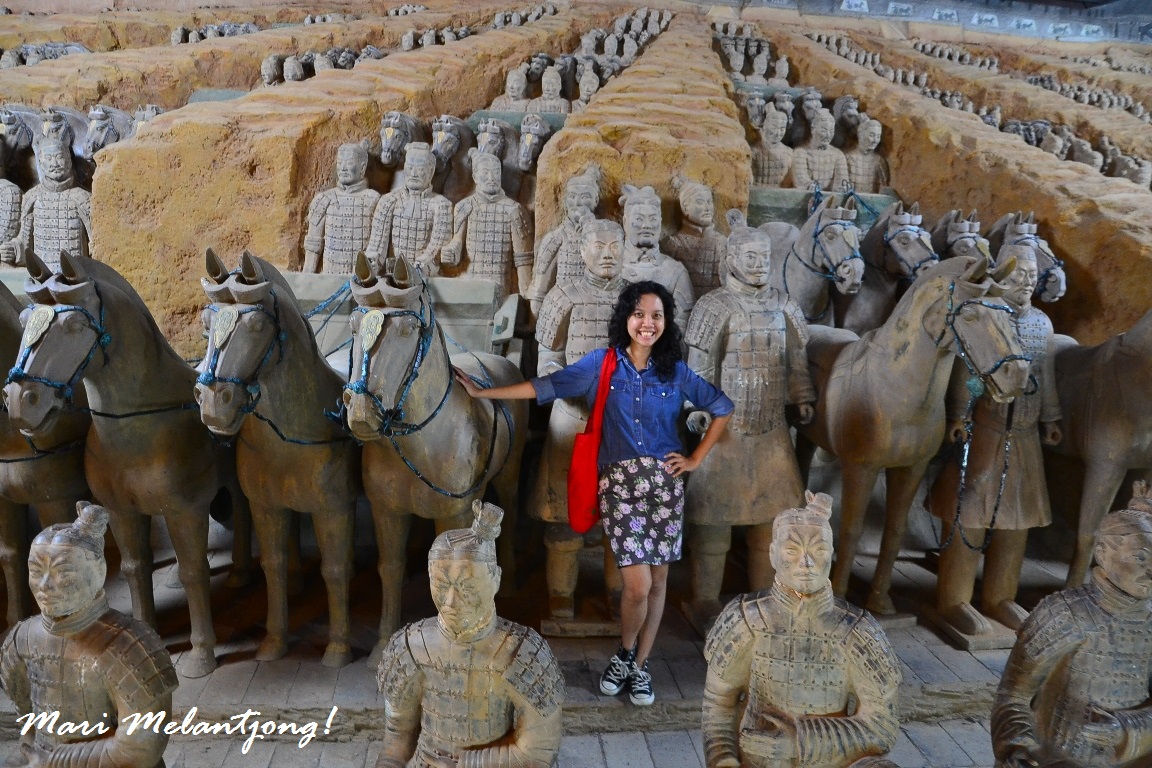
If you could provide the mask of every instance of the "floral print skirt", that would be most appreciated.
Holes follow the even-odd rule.
[[[637,564],[661,565],[680,560],[682,549],[684,505],[684,482],[682,477],[673,477],[655,457],[640,457],[611,464],[602,471],[599,482],[599,501],[602,520],[618,566],[622,567]]]

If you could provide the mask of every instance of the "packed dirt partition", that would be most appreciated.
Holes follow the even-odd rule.
[[[547,143],[539,159],[536,198],[536,225],[538,234],[554,228],[562,216],[560,203],[565,182],[595,160],[603,170],[600,216],[615,218],[619,216],[618,198],[623,184],[652,185],[664,200],[666,233],[671,231],[677,204],[670,180],[678,172],[713,187],[720,226],[727,208],[746,209],[751,181],[751,156],[732,85],[712,47],[712,34],[707,17],[681,11],[634,63],[593,97],[585,111],[568,117],[565,127]]]
[[[598,6],[554,15],[521,27],[493,30],[444,46],[399,53],[382,60],[362,63],[351,71],[327,71],[308,81],[258,91],[235,101],[191,105],[147,123],[133,141],[116,144],[104,151],[94,180],[92,208],[95,256],[117,268],[141,293],[168,336],[180,350],[190,355],[200,344],[199,312],[204,300],[199,284],[205,246],[212,246],[227,260],[236,260],[245,247],[282,267],[296,268],[301,260],[306,211],[315,192],[334,184],[334,159],[339,143],[377,138],[381,117],[388,110],[401,110],[425,119],[447,113],[463,116],[482,108],[503,91],[505,73],[538,51],[573,51],[583,31],[608,23],[620,9]]]
[[[761,30],[792,63],[797,82],[818,87],[828,99],[851,93],[861,100],[861,109],[884,124],[885,134],[881,149],[890,163],[893,189],[907,202],[918,201],[929,222],[953,208],[977,209],[986,229],[1003,213],[1034,210],[1043,236],[1066,262],[1069,284],[1067,295],[1056,304],[1044,304],[1058,331],[1073,335],[1083,343],[1095,343],[1131,327],[1152,305],[1152,281],[1145,279],[1152,264],[1152,220],[1148,218],[1149,196],[1128,181],[1105,177],[1082,164],[1065,162],[983,124],[977,116],[949,108],[854,65],[801,35],[762,25]]]
[[[903,42],[896,42],[856,33],[849,36],[865,50],[881,52],[881,62],[891,67],[928,73],[929,87],[960,92],[976,104],[990,109],[998,103],[1002,108],[1003,119],[1033,120],[1042,119],[1069,125],[1078,136],[1096,144],[1104,133],[1124,152],[1152,160],[1152,128],[1124,110],[1105,110],[1078,102],[1003,72],[997,73],[922,54]],[[972,48],[974,55],[997,55],[999,50]],[[1001,56],[1001,70],[1012,69]]]
[[[270,53],[287,54],[338,47],[361,48],[369,44],[382,48],[398,47],[404,32],[413,27],[486,24],[503,5],[494,0],[483,3],[468,3],[455,12],[433,11],[401,17],[375,17],[358,21],[274,28],[251,34],[206,40],[199,43],[156,47],[68,57],[35,65],[0,71],[0,91],[4,100],[38,107],[66,106],[84,110],[98,102],[131,112],[146,102],[170,109],[183,107],[197,89],[251,89],[260,83],[260,64]],[[451,3],[441,0],[440,7]]]

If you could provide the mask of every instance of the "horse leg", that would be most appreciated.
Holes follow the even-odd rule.
[[[287,652],[288,617],[287,552],[291,511],[281,508],[255,503],[252,507],[252,517],[261,552],[261,565],[265,575],[267,595],[266,635],[255,654],[258,661],[272,661],[283,657]]]
[[[513,446],[513,451],[499,472],[492,481],[498,500],[504,511],[501,533],[497,545],[497,558],[502,571],[502,579],[498,594],[503,597],[508,597],[515,590],[516,580],[515,533],[519,510],[519,478],[523,445]]]
[[[27,565],[28,560],[27,543],[27,511],[24,506],[0,498],[0,562],[7,585],[7,609],[6,613],[7,625],[11,627],[30,614],[30,600]]]
[[[879,473],[877,468],[842,461],[843,495],[841,506],[841,520],[839,540],[831,581],[835,595],[842,597],[846,594],[854,560],[863,529],[867,507]]]
[[[41,526],[45,528],[55,524],[70,524],[77,518],[76,503],[83,497],[68,497],[63,499],[57,499],[37,503],[32,506],[36,513]]]
[[[807,488],[809,479],[811,466],[816,450],[817,446],[801,432],[797,430],[795,451],[801,479],[804,487]]]
[[[110,509],[110,526],[121,555],[121,569],[129,586],[133,610],[133,617],[156,629],[155,601],[152,585],[153,558],[150,540],[150,518],[134,511],[122,511]]]
[[[233,539],[231,568],[225,586],[232,588],[238,588],[246,585],[251,581],[252,558],[252,519],[251,510],[248,500],[237,483],[229,483],[228,488],[232,504]]]
[[[286,578],[288,594],[294,596],[300,595],[304,589],[301,545],[302,533],[302,515],[295,511],[290,510],[287,512],[289,523],[289,536],[285,545],[287,574]]]
[[[1104,515],[1108,512],[1112,503],[1124,480],[1126,469],[1109,461],[1087,460],[1082,493],[1075,554],[1069,569],[1065,587],[1069,588],[1079,586],[1084,583],[1092,560],[1097,528]]]
[[[435,520],[435,530],[437,536],[449,530],[470,528],[473,521],[473,515],[470,505],[465,509],[453,515],[437,518]]]
[[[887,486],[885,524],[878,560],[869,595],[865,607],[876,615],[890,615],[896,612],[890,596],[890,590],[895,563],[904,541],[909,513],[917,490],[926,470],[927,462],[916,465],[907,467],[891,467],[886,470]]]
[[[394,632],[400,628],[401,595],[406,567],[406,550],[412,515],[383,508],[383,504],[373,503],[372,508],[378,555],[378,568],[382,589],[382,605],[377,641],[367,663],[374,669],[378,665],[385,647]]]
[[[216,666],[214,651],[216,638],[212,623],[210,596],[210,573],[207,555],[208,533],[208,514],[206,509],[187,508],[170,513],[165,516],[176,554],[180,577],[187,598],[190,618],[192,649],[181,657],[178,671],[186,677],[195,678],[209,674]]]
[[[331,509],[331,513],[320,516],[313,515],[313,523],[321,558],[321,569],[327,590],[329,621],[329,641],[322,662],[326,667],[339,668],[351,662],[349,589],[352,572],[352,543],[355,502],[344,509],[334,505]]]

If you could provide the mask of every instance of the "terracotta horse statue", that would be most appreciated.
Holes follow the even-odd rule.
[[[865,266],[864,278],[860,291],[853,295],[837,297],[835,304],[836,326],[846,328],[858,334],[877,328],[890,316],[899,299],[914,280],[927,269],[938,262],[939,258],[932,246],[930,233],[923,228],[918,202],[905,212],[903,203],[898,201],[887,208],[864,237],[860,250]]]
[[[378,657],[389,637],[400,625],[400,594],[405,571],[406,542],[412,514],[435,520],[438,531],[467,525],[472,504],[490,485],[508,513],[516,509],[519,473],[527,426],[526,403],[474,400],[453,382],[453,365],[480,379],[498,386],[523,380],[518,370],[508,359],[489,354],[464,352],[450,356],[443,331],[436,321],[429,289],[417,267],[399,258],[392,275],[376,276],[362,255],[357,261],[352,293],[357,305],[350,319],[353,335],[352,374],[343,395],[347,427],[363,445],[363,481],[375,521],[383,595],[379,639],[371,659]],[[512,584],[513,551],[510,525],[499,546],[505,584]]]
[[[973,256],[979,255],[992,262],[989,241],[980,234],[980,221],[974,208],[966,219],[960,209],[954,209],[938,220],[931,230],[931,241],[933,250],[942,258]]]
[[[42,526],[70,522],[75,519],[77,502],[91,497],[84,475],[84,444],[91,420],[82,410],[61,414],[44,433],[34,438],[24,436],[9,419],[7,413],[0,413],[0,560],[7,586],[7,622],[10,627],[31,613],[27,566],[30,536],[27,527],[28,508],[34,508]],[[7,371],[16,364],[23,331],[19,317],[23,308],[7,287],[0,283],[0,364]]]
[[[206,250],[207,277],[201,281],[210,303],[205,315],[209,339],[204,364],[194,391],[202,420],[215,435],[236,440],[237,474],[250,504],[268,589],[267,634],[255,657],[261,661],[282,658],[288,650],[288,554],[291,511],[312,514],[328,598],[331,637],[322,663],[337,668],[351,661],[349,602],[349,585],[352,574],[352,538],[356,499],[360,492],[360,449],[324,411],[339,401],[344,381],[326,362],[287,282],[275,267],[245,251],[236,272],[229,272],[211,249]]]
[[[379,133],[381,144],[380,160],[383,166],[393,170],[391,190],[403,189],[404,179],[403,168],[405,157],[405,147],[413,141],[428,142],[430,139],[428,126],[425,122],[406,113],[395,111],[388,111],[382,119]]]
[[[865,267],[859,249],[860,231],[855,222],[857,212],[854,199],[850,199],[841,206],[834,205],[829,195],[817,204],[803,226],[798,231],[790,225],[772,222],[761,225],[759,229],[768,232],[773,241],[772,282],[774,287],[787,293],[799,306],[810,324],[832,324],[832,285],[840,294],[851,295],[860,289]]]
[[[6,160],[6,177],[26,191],[40,182],[34,149],[42,121],[40,112],[20,105],[7,104],[0,108],[0,139]]]
[[[1096,531],[1102,517],[1109,512],[1128,471],[1152,469],[1152,410],[1147,405],[1152,386],[1152,310],[1148,310],[1131,329],[1098,345],[1082,346],[1069,337],[1057,335],[1056,378],[1063,416],[1063,441],[1050,451],[1081,458],[1085,466],[1075,554],[1067,578],[1067,587],[1078,586],[1084,581],[1091,563]]]
[[[1027,244],[1033,247],[1037,255],[1038,281],[1034,296],[1045,302],[1055,302],[1063,296],[1067,288],[1067,278],[1063,261],[1056,256],[1045,239],[1038,237],[1034,213],[1030,212],[1026,218],[1021,211],[1014,214],[1006,214],[995,222],[987,235],[991,253],[998,259],[1001,248],[1005,245]]]
[[[480,121],[476,135],[477,147],[481,152],[499,157],[503,167],[502,184],[507,195],[518,201],[523,173],[519,163],[519,133],[516,127],[505,121],[493,118]]]
[[[885,525],[880,554],[866,607],[878,615],[894,613],[889,591],[895,560],[903,542],[910,506],[928,463],[944,439],[946,394],[955,356],[963,355],[973,379],[972,387],[982,386],[999,399],[1012,399],[1023,391],[1028,375],[1028,363],[1023,359],[1011,310],[999,296],[997,281],[1011,272],[1015,260],[991,273],[985,259],[969,258],[937,262],[920,274],[883,326],[860,337],[848,330],[812,326],[807,352],[817,394],[816,415],[811,424],[799,426],[801,466],[807,467],[813,443],[840,457],[843,477],[842,519],[832,583],[838,596],[845,594],[873,487],[880,472],[885,470],[887,482]]]
[[[516,159],[517,167],[522,174],[518,201],[530,211],[534,211],[534,205],[537,176],[537,161],[544,146],[553,133],[552,126],[537,114],[529,113],[523,119],[521,123]]]
[[[126,112],[106,105],[98,105],[89,111],[89,124],[81,150],[81,157],[94,163],[95,154],[103,148],[119,141],[127,140],[133,137],[136,129],[136,123],[134,117]]]
[[[468,155],[468,150],[476,146],[475,134],[466,122],[457,117],[445,114],[434,120],[432,128],[432,152],[436,159],[437,168],[433,180],[433,189],[446,197],[454,204],[471,194],[474,187]]]
[[[8,376],[4,392],[10,419],[21,431],[35,439],[74,406],[74,390],[83,384],[93,422],[86,441],[85,466],[87,481],[98,502],[111,509],[111,527],[122,556],[122,568],[130,588],[134,616],[155,626],[155,603],[152,588],[151,515],[164,515],[174,546],[191,619],[191,650],[181,656],[178,669],[187,677],[205,676],[215,668],[207,553],[209,513],[219,490],[227,489],[232,500],[235,529],[233,575],[243,575],[251,564],[247,506],[235,477],[235,453],[216,444],[200,420],[193,397],[197,373],[169,345],[143,301],[126,280],[106,264],[64,252],[58,274],[51,274],[38,258],[29,257],[26,293],[34,305],[25,313],[25,331],[17,360]]]

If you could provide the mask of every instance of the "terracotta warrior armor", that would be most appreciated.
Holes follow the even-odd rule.
[[[778,187],[789,185],[794,150],[783,143],[788,127],[788,114],[775,108],[774,104],[766,104],[764,108],[764,118],[759,131],[761,140],[752,147],[752,159],[753,181],[755,185]]]
[[[727,240],[714,226],[715,209],[712,190],[706,185],[690,181],[678,173],[672,180],[673,189],[677,192],[683,219],[680,230],[661,244],[661,250],[685,265],[688,270],[695,296],[700,296],[720,286],[722,279],[721,273],[723,256],[727,247]]]
[[[532,222],[523,206],[506,195],[501,184],[503,169],[499,158],[473,149],[470,153],[476,192],[456,205],[453,215],[455,233],[442,252],[442,263],[456,266],[466,257],[467,264],[463,274],[469,277],[493,281],[498,285],[501,300],[511,294],[527,292],[530,288],[533,262],[532,245]]]
[[[676,303],[678,322],[682,327],[686,327],[695,298],[689,273],[683,264],[663,253],[658,246],[661,227],[661,202],[653,187],[647,186],[639,189],[629,184],[624,184],[620,201],[623,212],[625,238],[623,277],[629,283],[652,280],[663,285],[671,292]]]
[[[573,177],[566,183],[563,201],[566,215],[560,225],[537,240],[533,269],[533,282],[528,298],[532,303],[534,312],[538,312],[539,304],[555,285],[581,282],[585,272],[585,264],[580,252],[580,227],[583,222],[594,216],[594,212],[599,203],[599,184],[601,176],[599,165],[588,164],[582,174]]]
[[[1138,481],[1135,496],[1127,509],[1104,516],[1098,531],[1095,553],[1098,564],[1086,585],[1057,592],[1042,599],[1021,627],[994,701],[991,723],[992,740],[998,766],[1038,765],[1042,768],[1131,768],[1148,765],[1152,754],[1152,707],[1148,706],[1152,670],[1152,516],[1147,484]]]
[[[368,161],[368,150],[360,144],[347,144],[340,147],[337,157],[338,187],[318,193],[311,203],[308,214],[308,230],[304,238],[305,260],[304,272],[316,272],[322,257],[324,274],[350,275],[357,255],[368,248],[374,211],[381,195],[368,187],[365,177]]]
[[[872,757],[884,754],[895,743],[899,727],[896,712],[897,691],[901,678],[897,657],[878,623],[863,610],[833,595],[828,576],[831,560],[830,496],[808,493],[808,508],[788,510],[777,516],[773,550],[778,576],[771,590],[739,596],[728,604],[708,634],[704,652],[708,665],[702,720],[706,765],[754,768],[843,768],[849,765],[892,765]],[[781,562],[781,547],[800,550],[815,546],[805,564]],[[853,715],[846,714],[852,699],[855,703]]]
[[[20,189],[17,185],[3,177],[5,170],[4,164],[6,148],[0,145],[0,258],[8,263],[14,261],[18,243],[17,239],[20,227],[22,194]]]
[[[135,714],[171,712],[171,697],[179,682],[168,654],[156,632],[144,623],[109,608],[103,588],[106,567],[103,554],[103,535],[109,515],[106,509],[81,502],[78,521],[70,525],[55,525],[41,532],[33,542],[29,562],[30,585],[43,613],[19,623],[6,638],[0,653],[0,681],[21,715],[59,712],[58,723],[71,722],[106,727],[105,734],[55,733],[35,726],[22,739],[40,761],[30,764],[95,768],[108,765],[148,768],[163,766],[162,756],[169,736],[141,728],[130,734],[123,719]]]
[[[429,145],[422,142],[410,142],[405,148],[404,187],[385,194],[380,198],[373,216],[370,241],[366,253],[377,269],[392,270],[395,258],[403,256],[418,264],[427,277],[438,273],[438,259],[441,249],[452,235],[452,207],[447,198],[431,189],[437,162]]]
[[[47,140],[41,144],[40,157],[42,180],[23,197],[21,212],[20,246],[17,250],[18,263],[23,263],[27,253],[34,253],[53,271],[59,267],[61,251],[66,251],[74,255],[91,256],[91,194],[76,185],[70,149],[54,140]]]
[[[437,768],[448,765],[475,768],[509,766],[551,768],[559,750],[564,683],[560,668],[546,642],[533,630],[495,616],[494,596],[500,580],[494,545],[502,514],[497,507],[474,502],[477,517],[471,529],[453,529],[438,536],[429,555],[429,580],[440,615],[411,624],[392,635],[378,668],[378,684],[385,699],[386,739],[376,768]]]

